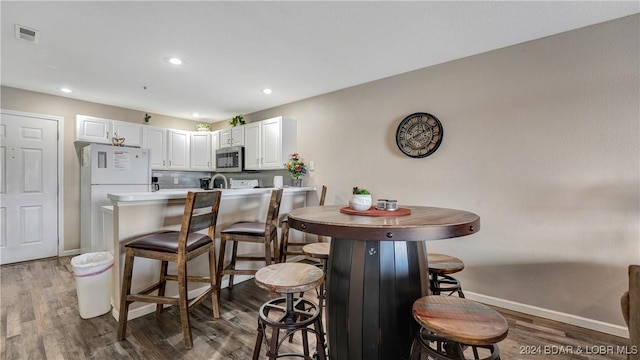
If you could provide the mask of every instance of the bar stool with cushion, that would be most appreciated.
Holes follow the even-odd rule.
[[[238,260],[243,261],[264,261],[268,266],[273,262],[278,262],[279,256],[278,237],[277,230],[279,210],[282,198],[283,189],[276,189],[271,192],[270,202],[267,211],[265,222],[237,222],[221,230],[221,240],[219,253],[218,270],[218,285],[222,285],[222,278],[226,275],[230,275],[228,287],[232,290],[234,275],[254,275],[257,270],[249,269],[236,269],[236,263]],[[264,256],[237,255],[238,242],[243,242],[260,243],[264,244]],[[227,242],[233,242],[232,251],[232,256],[229,264],[224,267],[224,262]]]
[[[309,243],[305,242],[289,242],[289,229],[286,214],[285,214],[280,218],[281,234],[282,238],[280,243],[281,247],[280,254],[280,262],[286,262],[287,256],[290,255],[303,255],[304,253],[301,249],[295,250],[291,250],[288,248],[293,247],[300,248]],[[318,206],[324,206],[326,196],[327,188],[326,186],[322,186],[321,193]],[[321,243],[324,242],[324,237],[318,234],[317,238],[317,242]]]
[[[462,271],[464,268],[464,262],[458,258],[449,255],[436,253],[427,253],[430,284],[430,289],[433,295],[445,294],[450,295],[457,292],[458,296],[462,298],[465,297],[461,287],[460,281],[450,275]]]
[[[321,320],[321,306],[305,298],[294,298],[294,294],[316,288],[324,282],[324,274],[320,269],[312,265],[301,263],[281,263],[268,266],[259,270],[255,275],[255,282],[260,288],[287,295],[269,301],[263,304],[259,310],[258,331],[252,359],[257,360],[260,355],[262,343],[265,338],[266,327],[270,327],[272,331],[271,338],[268,343],[266,355],[270,359],[275,359],[283,357],[301,357],[308,360],[322,360],[326,359],[325,343]],[[302,332],[303,354],[289,353],[281,353],[281,347],[287,338],[292,339],[295,332]],[[316,337],[315,355],[310,356],[308,333],[313,333]],[[282,330],[284,337],[279,337]]]
[[[148,302],[157,304],[156,313],[161,313],[163,309],[163,304],[173,304],[179,307],[184,342],[187,349],[191,349],[193,343],[190,325],[189,310],[211,294],[213,315],[216,319],[220,317],[218,287],[216,281],[215,245],[213,241],[220,203],[221,191],[200,191],[198,192],[188,192],[180,231],[163,231],[138,238],[124,245],[125,255],[125,260],[119,317],[118,333],[117,337],[119,341],[125,340],[129,305],[134,302]],[[131,294],[131,287],[134,261],[134,257],[141,257],[160,260],[161,264],[159,281],[136,294]],[[208,252],[209,262],[209,276],[188,276],[187,262],[192,259]],[[202,294],[189,301],[187,287],[187,282],[205,282],[211,284]],[[165,297],[166,282],[169,280],[178,282],[178,297]],[[167,275],[168,262],[175,262],[177,266],[177,275]],[[204,229],[208,229],[208,234],[195,233]],[[158,295],[148,295],[158,289]],[[207,207],[207,211],[199,210]],[[197,208],[198,212],[193,214]]]
[[[431,295],[417,299],[413,305],[413,317],[423,327],[414,340],[411,351],[411,360],[419,360],[423,354],[429,359],[448,360],[465,360],[470,352],[474,359],[491,360],[500,359],[497,343],[506,338],[508,331],[508,324],[502,315],[487,306],[471,300],[456,297]]]

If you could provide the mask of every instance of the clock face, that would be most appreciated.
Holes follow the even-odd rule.
[[[398,127],[396,134],[396,141],[397,145],[402,152],[410,157],[421,158],[428,156],[435,152],[442,142],[443,134],[443,130],[442,125],[436,117],[427,113],[415,113],[402,120]]]

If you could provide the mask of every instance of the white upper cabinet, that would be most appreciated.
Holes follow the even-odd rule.
[[[212,158],[214,149],[212,145],[212,132],[193,132],[189,135],[191,136],[190,153],[190,170],[196,170],[209,171],[213,170]]]
[[[129,146],[133,146],[138,147],[142,145],[142,125],[126,122],[117,121],[113,121],[112,124],[113,137],[124,138],[124,145]]]
[[[167,156],[168,164],[167,168],[173,170],[190,170],[190,131],[172,130],[167,130],[168,139]]]
[[[150,149],[151,167],[154,170],[163,170],[167,169],[167,129],[149,126],[144,126],[142,130],[142,148]]]
[[[297,146],[297,124],[295,120],[281,117],[273,118],[249,124],[245,126],[245,168],[251,170],[259,170],[282,169],[289,154],[296,152]]]
[[[76,122],[76,141],[111,144],[114,137],[121,138],[125,138],[124,145],[138,147],[142,145],[142,125],[133,123],[93,117],[82,115],[77,115]]]
[[[219,143],[220,141],[220,148],[224,148],[234,146],[241,146],[245,145],[245,125],[240,125],[242,126],[237,126],[232,128],[220,130]]]
[[[245,136],[244,159],[244,165],[245,169],[250,170],[256,170],[260,169],[260,159],[261,155],[260,148],[261,126],[261,122],[253,122],[245,125]]]

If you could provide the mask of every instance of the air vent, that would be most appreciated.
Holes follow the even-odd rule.
[[[15,34],[16,38],[21,39],[37,44],[39,43],[39,39],[40,33],[38,30],[32,29],[16,24],[15,27]]]

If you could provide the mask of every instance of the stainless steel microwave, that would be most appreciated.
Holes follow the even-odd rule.
[[[216,172],[242,172],[244,168],[244,147],[240,146],[234,146],[225,148],[217,149],[215,153],[216,159]]]

